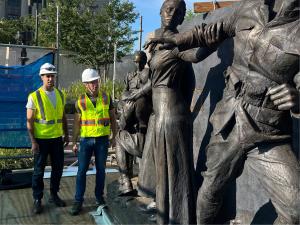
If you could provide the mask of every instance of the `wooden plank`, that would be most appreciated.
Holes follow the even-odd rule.
[[[36,215],[32,214],[32,206],[33,202],[32,197],[32,192],[31,188],[11,190],[0,191],[0,224],[28,224],[32,225],[37,224],[96,224],[88,212],[96,210],[94,193],[95,175],[91,176],[87,176],[87,183],[83,210],[79,216],[72,216],[68,214],[72,206],[74,199],[75,185],[76,177],[63,177],[61,181],[60,190],[59,194],[66,202],[68,206],[60,208],[48,203],[50,184],[50,179],[44,179],[45,186],[44,197],[42,201],[44,209],[42,214]]]
[[[210,2],[195,2],[194,5],[194,12],[197,13],[202,13],[212,11],[212,10],[231,6],[232,4],[238,2],[236,1],[221,1],[223,2],[218,1],[215,3],[215,7],[213,1],[208,1]]]

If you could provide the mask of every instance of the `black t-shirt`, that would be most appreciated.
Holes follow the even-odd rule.
[[[97,97],[96,98],[91,96],[90,94],[86,93],[89,98],[93,104],[94,106],[95,107],[96,107]],[[76,101],[75,104],[75,108],[77,113],[81,114],[81,111],[78,105],[78,101]],[[110,101],[109,110],[112,110],[113,108],[112,99],[110,96]]]

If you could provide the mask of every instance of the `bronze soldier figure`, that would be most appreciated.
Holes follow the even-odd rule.
[[[119,123],[120,129],[116,138],[116,155],[121,175],[119,179],[120,186],[119,188],[122,194],[126,194],[132,191],[133,189],[131,181],[133,171],[133,157],[135,156],[142,157],[143,147],[144,147],[146,131],[149,118],[152,111],[152,105],[150,93],[151,91],[151,82],[149,79],[149,69],[145,67],[147,60],[146,54],[142,50],[135,53],[134,59],[137,69],[136,71],[127,75],[125,82],[125,90],[118,105],[120,116]]]
[[[223,98],[218,104],[210,120],[213,126],[213,134],[207,149],[207,170],[204,174],[204,180],[198,194],[197,205],[197,224],[211,224],[219,210],[224,189],[229,182],[237,177],[246,159],[259,180],[270,195],[271,200],[278,214],[275,224],[299,224],[300,205],[299,182],[300,173],[299,164],[291,149],[292,121],[291,115],[296,117],[299,112],[299,96],[300,80],[299,65],[300,43],[299,0],[247,0],[237,5],[232,14],[213,24],[197,26],[191,31],[173,36],[156,38],[148,44],[167,42],[163,48],[171,48],[176,45],[181,50],[197,47],[217,45],[227,38],[233,37],[234,43],[234,56],[232,65],[226,71],[226,87],[224,91]]]

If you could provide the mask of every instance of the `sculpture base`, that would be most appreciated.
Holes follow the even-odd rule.
[[[119,173],[114,174],[110,175],[109,183],[107,183],[107,187],[106,200],[109,210],[110,216],[113,217],[115,222],[119,224],[155,224],[155,222],[149,220],[152,214],[141,210],[147,205],[152,202],[152,199],[144,197],[138,196],[136,189],[137,185],[137,176],[132,179],[133,186],[135,190],[132,192],[125,195],[120,195],[118,179]]]

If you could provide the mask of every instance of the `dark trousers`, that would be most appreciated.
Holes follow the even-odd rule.
[[[226,139],[219,135],[213,136],[207,149],[207,163],[206,161],[207,171],[203,172],[204,180],[198,194],[197,203],[197,224],[212,224],[221,206],[222,200],[224,193],[225,186],[239,175],[246,159],[249,167],[257,177],[262,185],[268,193],[273,204],[279,216],[278,219],[282,219],[288,224],[298,224],[300,211],[299,212],[300,201],[299,197],[300,171],[299,163],[292,151],[290,143],[263,143],[247,149],[244,145],[245,142],[241,139],[242,134],[246,132],[251,132],[251,130],[244,129],[239,124],[235,124],[232,130]],[[244,135],[247,137],[250,135]]]
[[[32,179],[33,199],[42,199],[44,186],[43,180],[44,172],[47,161],[47,157],[50,155],[52,169],[50,183],[50,192],[55,194],[59,191],[59,187],[64,165],[64,155],[63,142],[61,137],[57,138],[49,139],[36,139],[39,146],[39,153],[34,155],[34,170]]]

